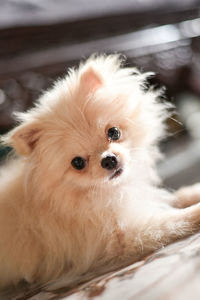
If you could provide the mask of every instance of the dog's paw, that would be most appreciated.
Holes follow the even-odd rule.
[[[196,183],[196,184],[189,186],[180,188],[176,193],[175,191],[175,197],[173,202],[173,206],[176,207],[181,208],[185,208],[198,203],[200,202],[200,183]]]

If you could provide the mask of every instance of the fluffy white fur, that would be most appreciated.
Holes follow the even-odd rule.
[[[142,74],[135,69],[123,67],[121,58],[117,55],[101,56],[90,58],[76,70],[72,69],[65,78],[57,81],[51,89],[44,93],[32,109],[25,113],[16,114],[20,124],[8,134],[2,138],[3,142],[13,147],[18,155],[1,168],[0,194],[0,286],[16,283],[22,279],[43,282],[56,277],[64,272],[78,276],[85,272],[96,269],[105,264],[117,264],[128,259],[134,261],[160,247],[198,230],[200,222],[200,208],[198,204],[187,208],[178,209],[172,206],[188,206],[199,201],[199,186],[184,189],[173,195],[159,188],[159,180],[155,170],[155,163],[160,155],[157,147],[159,140],[165,136],[164,122],[168,115],[167,110],[168,105],[159,101],[159,94],[152,91],[144,92],[145,78],[150,74]],[[100,161],[109,154],[115,155],[123,171],[121,175],[111,178],[115,171],[102,168]],[[86,167],[81,170],[74,169],[70,162],[78,155],[86,159]],[[121,133],[120,140],[110,141],[106,133],[110,127],[118,127]]]

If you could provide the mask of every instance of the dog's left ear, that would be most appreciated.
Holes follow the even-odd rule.
[[[7,135],[2,138],[3,143],[10,146],[14,148],[18,154],[25,156],[28,156],[34,149],[42,133],[42,129],[39,123],[35,121],[31,121],[33,122],[23,124],[23,123],[9,132]]]
[[[86,70],[85,69],[81,75],[80,80],[80,87],[86,91],[87,92],[93,92],[98,89],[98,88],[102,86],[103,82],[103,80],[99,74],[90,66]]]

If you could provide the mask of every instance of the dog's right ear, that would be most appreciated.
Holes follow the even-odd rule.
[[[102,86],[103,82],[103,80],[97,72],[90,66],[81,74],[80,82],[80,86],[82,90],[83,89],[88,93],[93,92],[98,89],[98,88]]]
[[[30,154],[34,149],[42,133],[42,127],[40,123],[36,121],[33,121],[29,123],[23,123],[9,132],[9,133],[2,138],[2,142],[5,144],[10,146],[14,148],[18,154],[26,156]]]

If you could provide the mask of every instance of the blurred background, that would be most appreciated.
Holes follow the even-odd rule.
[[[144,71],[154,71],[157,75],[149,82],[156,88],[163,85],[167,87],[167,98],[177,106],[177,114],[168,121],[170,133],[169,137],[161,146],[166,156],[159,166],[159,171],[164,180],[164,185],[173,188],[192,183],[200,180],[200,0],[109,0],[103,1],[83,0],[0,0],[0,134],[5,133],[15,125],[12,116],[12,111],[23,111],[29,108],[42,91],[52,84],[54,79],[66,73],[67,68],[73,65],[77,65],[80,60],[95,52],[106,53],[120,52],[126,54],[129,63]],[[0,147],[0,160],[3,161],[9,149]]]

